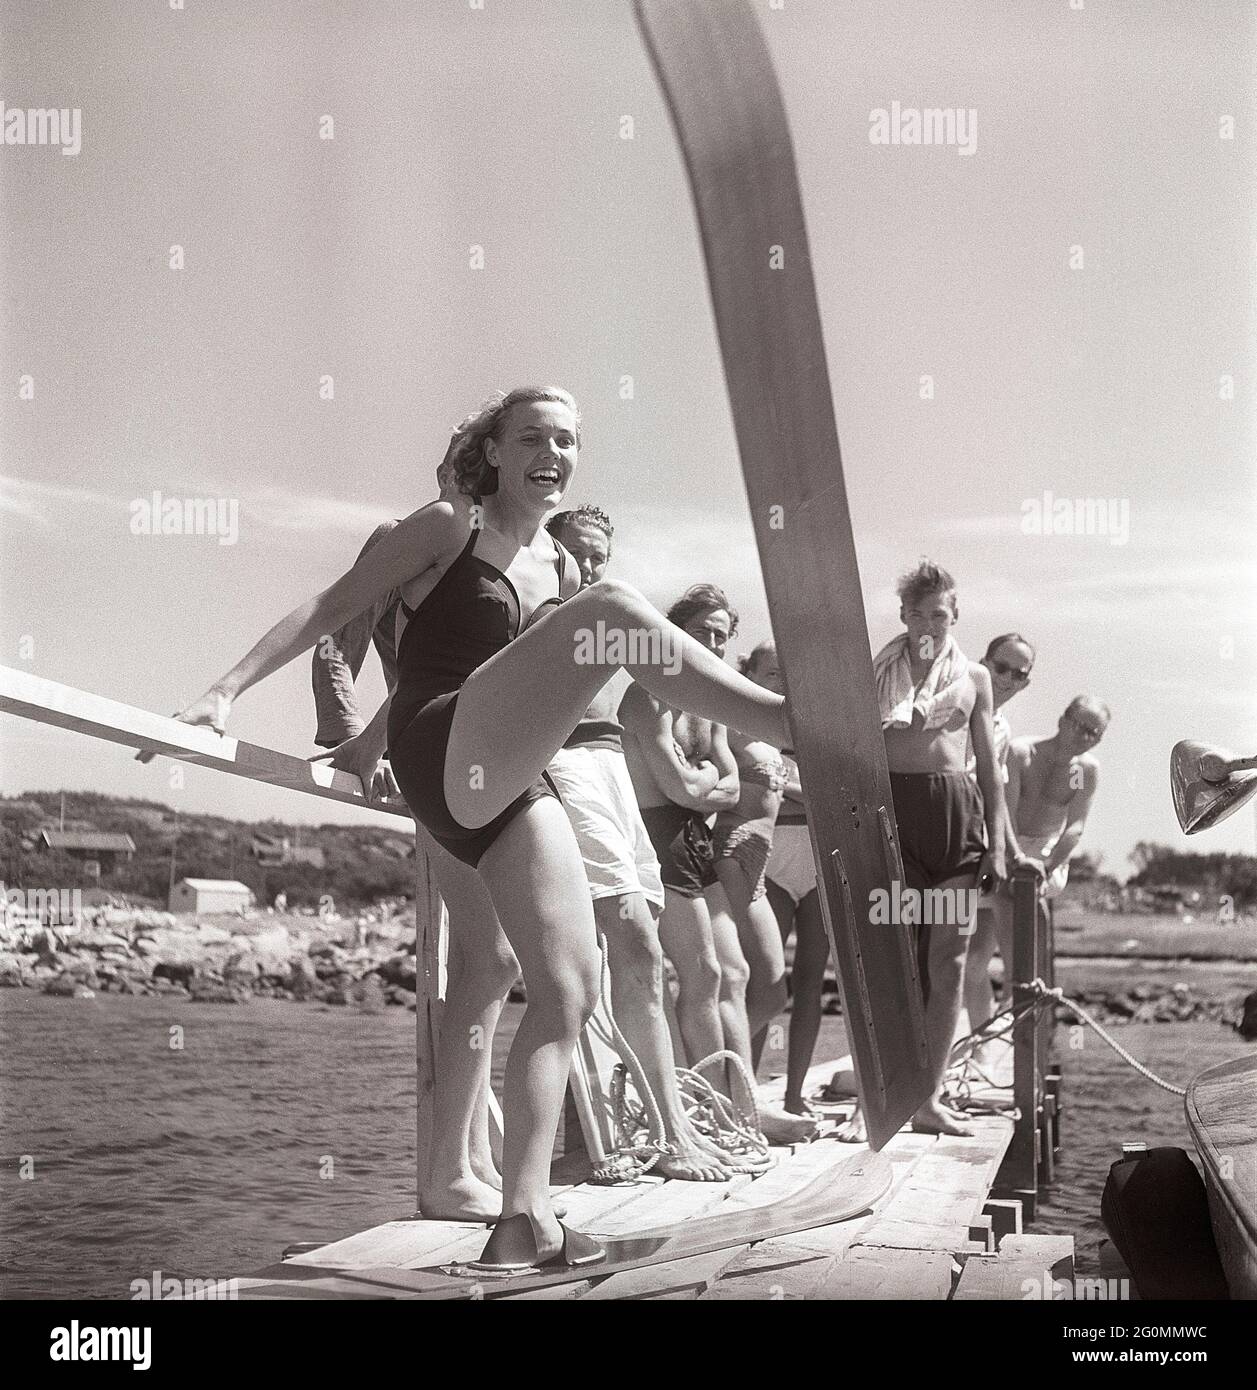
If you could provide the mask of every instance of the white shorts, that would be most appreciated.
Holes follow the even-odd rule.
[[[665,902],[659,862],[643,823],[623,753],[613,748],[576,747],[559,749],[548,768],[577,837],[593,900],[639,892],[661,908]]]
[[[789,894],[796,905],[817,886],[816,869],[808,825],[788,824],[775,826],[773,837],[773,844],[766,871],[766,877]]]
[[[1017,832],[1017,840],[1023,854],[1027,857],[1046,862],[1060,837],[1060,832],[1039,836],[1024,834]],[[1051,899],[1059,895],[1066,885],[1068,877],[1068,860],[1054,868],[1046,880],[1045,896]]]

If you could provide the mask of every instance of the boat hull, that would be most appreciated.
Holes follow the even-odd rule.
[[[1236,1059],[1204,1071],[1190,1083],[1185,1101],[1186,1121],[1202,1163],[1215,1241],[1233,1299],[1257,1299],[1257,1055]]]

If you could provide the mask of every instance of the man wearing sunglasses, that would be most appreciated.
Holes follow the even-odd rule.
[[[1002,708],[1029,684],[1035,657],[1034,648],[1020,633],[1011,632],[995,637],[989,644],[981,664],[990,672],[993,701],[992,723],[996,759],[1003,781],[1008,782],[1007,762],[1012,730]],[[972,1030],[979,1028],[993,1016],[995,1008],[989,973],[990,962],[997,944],[997,924],[994,900],[987,896],[979,900],[974,922],[974,932],[966,959],[964,988],[965,1006]],[[1012,865],[1024,859],[1007,809],[1005,823],[1005,840],[1008,863]],[[985,1046],[978,1048],[976,1059],[980,1065],[990,1060]],[[975,768],[971,759],[971,774]]]

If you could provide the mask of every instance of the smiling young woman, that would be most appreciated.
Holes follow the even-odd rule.
[[[495,398],[460,425],[446,460],[458,487],[405,519],[333,584],[284,618],[179,718],[222,730],[234,699],[390,591],[400,588],[409,618],[398,649],[398,678],[387,717],[387,743],[395,776],[413,814],[445,850],[478,872],[524,975],[528,1002],[504,1074],[503,1214],[478,1263],[488,1271],[549,1262],[584,1263],[602,1258],[596,1242],[560,1226],[550,1205],[549,1166],[573,1046],[597,999],[600,961],[592,907],[578,843],[545,769],[615,668],[575,660],[576,648],[592,629],[635,631],[668,639],[621,645],[628,652],[673,654],[667,666],[647,658],[622,664],[642,687],[670,703],[779,746],[788,739],[783,699],[746,679],[668,621],[629,585],[603,578],[580,591],[575,562],[542,527],[547,514],[560,505],[576,471],[582,428],[575,400],[557,388],[528,388]]]

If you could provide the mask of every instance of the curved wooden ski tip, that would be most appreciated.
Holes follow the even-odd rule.
[[[818,870],[821,903],[833,950],[870,1142],[878,1149],[888,1141],[934,1089],[923,1045],[919,987],[903,932],[871,921],[874,895],[892,893],[888,848],[877,810],[893,806],[806,222],[785,108],[759,18],[747,0],[636,0],[636,14],[677,135],[695,208],[747,496],[780,660],[789,682],[791,720]]]

